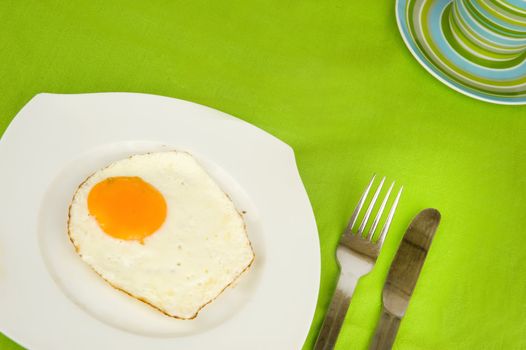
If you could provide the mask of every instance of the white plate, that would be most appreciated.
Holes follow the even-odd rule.
[[[128,349],[297,349],[301,347],[309,330],[317,299],[320,269],[319,241],[312,209],[297,170],[292,148],[254,126],[215,110],[185,101],[152,95],[124,93],[101,93],[80,95],[38,94],[22,109],[9,126],[0,142],[0,331],[29,349]],[[186,321],[169,318],[107,285],[78,258],[66,234],[67,207],[76,186],[91,173],[113,161],[133,154],[166,149],[186,150],[193,154],[231,197],[239,210],[244,210],[250,239],[256,254],[255,263],[249,272],[211,304],[203,309],[196,320]]]

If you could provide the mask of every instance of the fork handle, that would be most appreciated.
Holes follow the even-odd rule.
[[[351,299],[353,293],[359,278],[351,274],[344,273],[340,273],[337,286],[332,298],[331,303],[327,312],[313,350],[330,350],[334,349],[337,339],[348,309]]]
[[[401,319],[395,316],[385,309],[385,307],[382,307],[382,314],[369,350],[389,350],[392,348],[400,323]]]

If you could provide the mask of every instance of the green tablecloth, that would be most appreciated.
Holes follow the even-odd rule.
[[[299,169],[313,205],[319,230],[322,256],[322,270],[319,303],[304,349],[311,349],[337,278],[337,269],[333,256],[338,238],[362,189],[374,171],[397,179],[406,188],[385,249],[371,275],[363,279],[356,290],[338,344],[338,349],[366,349],[380,312],[381,288],[397,244],[412,216],[425,206],[439,208],[444,216],[395,344],[395,349],[526,349],[526,107],[493,105],[465,97],[432,78],[410,55],[397,31],[393,0],[369,1],[141,1],[5,1],[0,2],[0,134],[4,131],[18,110],[38,92],[75,93],[105,91],[134,91],[171,96],[204,104],[231,114],[263,128],[291,145],[296,153]],[[0,349],[20,349],[6,337],[0,337]]]

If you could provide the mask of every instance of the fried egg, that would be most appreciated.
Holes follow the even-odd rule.
[[[78,188],[73,197],[69,210],[68,231],[69,237],[81,259],[112,286],[150,305],[169,316],[184,319],[192,319],[207,304],[216,298],[223,290],[234,282],[253,262],[254,254],[246,232],[244,220],[228,197],[189,153],[177,151],[137,155],[117,161],[91,175]]]

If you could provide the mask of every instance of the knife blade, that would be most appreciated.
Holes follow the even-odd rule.
[[[435,233],[440,221],[441,216],[438,210],[429,208],[422,211],[414,218],[405,233],[391,266],[383,289],[382,298],[382,314],[370,347],[371,350],[387,349],[391,349],[400,323],[405,313]]]

